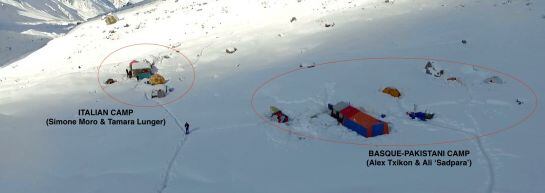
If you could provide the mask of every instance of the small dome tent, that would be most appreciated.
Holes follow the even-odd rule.
[[[159,74],[154,74],[150,77],[149,82],[149,84],[154,85],[161,84],[165,84],[166,82],[165,78]]]
[[[398,89],[391,87],[387,87],[383,89],[382,92],[396,98],[399,98],[401,95],[400,91]]]
[[[115,24],[118,20],[118,19],[115,15],[111,14],[107,14],[109,15],[106,15],[104,19],[107,25]]]

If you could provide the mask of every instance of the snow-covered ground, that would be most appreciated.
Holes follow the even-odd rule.
[[[118,12],[119,22],[109,26],[99,18],[80,24],[35,52],[0,69],[0,192],[380,192],[544,192],[545,188],[541,179],[545,178],[545,156],[540,147],[545,133],[542,128],[544,114],[538,103],[545,90],[542,74],[545,48],[545,5],[542,1],[399,0],[386,2],[382,0],[256,1],[187,1],[168,0],[153,2]],[[367,167],[368,150],[471,150],[472,167]],[[375,116],[385,113],[392,127],[392,134],[371,138],[363,138],[339,125],[326,113],[326,104],[346,100]],[[45,126],[46,119],[108,118],[78,115],[78,109],[134,109],[135,113],[129,117],[114,117],[118,119],[166,119],[166,126],[137,125],[133,126],[94,125],[90,126]],[[156,57],[159,70],[176,90],[165,98],[151,99],[146,84],[125,78],[125,67],[132,59]],[[289,125],[276,125],[260,118],[268,116],[270,104],[279,107],[293,119]],[[421,110],[435,111],[437,118],[425,123],[409,119],[403,114],[415,105]],[[426,75],[423,68],[428,60],[446,71],[441,79]],[[395,100],[379,91],[386,86],[398,87],[404,96]],[[496,75],[504,80],[504,84],[485,84],[483,79]],[[184,135],[181,128],[186,121],[191,124],[191,135]],[[111,85],[103,84],[108,77],[120,81]],[[447,81],[446,77],[458,77],[462,82]],[[225,53],[230,48],[237,48],[236,53]],[[181,95],[181,100],[168,103]],[[454,60],[477,66],[463,65]],[[165,45],[171,49],[149,44]]]

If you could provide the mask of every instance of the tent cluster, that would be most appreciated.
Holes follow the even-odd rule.
[[[390,128],[388,123],[378,119],[352,106],[346,102],[338,102],[336,105],[328,104],[328,108],[330,111],[330,116],[336,119],[338,123],[364,137],[373,137],[390,133]],[[404,112],[410,119],[422,121],[427,121],[434,118],[435,114],[433,113],[418,111],[415,104],[413,111],[408,112]],[[435,66],[429,60],[424,67],[427,74],[437,78],[443,77],[445,75],[445,71]],[[286,115],[276,107],[272,106],[270,107],[271,113],[271,117],[279,123],[285,123],[289,121],[288,115]],[[399,89],[392,87],[386,87],[381,90],[381,92],[395,98],[400,98],[402,94]],[[484,80],[484,83],[491,84],[500,84],[505,83],[499,76],[493,76]],[[454,81],[462,83],[460,78],[456,77],[447,77],[446,81]],[[517,99],[517,103],[522,106],[523,102]],[[386,114],[381,114],[380,117],[385,118]],[[315,114],[311,119],[316,117]]]
[[[374,137],[380,135],[389,134],[389,128],[388,123],[377,119],[368,114],[365,113],[345,102],[340,102],[334,105],[328,103],[328,109],[330,109],[330,115],[338,120],[337,121],[347,128],[365,137]]]
[[[167,81],[162,75],[158,74],[156,69],[154,63],[150,62],[147,60],[142,60],[140,61],[136,60],[132,60],[129,64],[128,68],[126,69],[126,73],[128,78],[135,78],[139,81],[144,79],[148,79],[147,84],[154,85],[162,85],[167,83]],[[154,98],[162,98],[166,96],[169,92],[173,90],[173,88],[169,89],[166,85],[165,88],[160,88],[152,90],[151,97]]]
[[[426,74],[432,75],[435,77],[441,77],[445,74],[445,70],[443,70],[433,65],[431,61],[428,61],[425,66],[424,68],[426,72]],[[502,84],[505,82],[498,76],[491,76],[491,77],[484,79],[483,82],[489,84]],[[462,83],[462,80],[458,77],[449,77],[445,79],[448,81],[454,81],[460,83]]]

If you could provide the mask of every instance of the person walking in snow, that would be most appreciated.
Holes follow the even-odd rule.
[[[189,133],[189,124],[187,121],[184,126],[185,126],[185,134],[188,135]]]

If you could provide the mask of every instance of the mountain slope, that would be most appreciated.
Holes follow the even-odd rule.
[[[544,112],[534,108],[538,103],[531,92],[515,80],[500,73],[473,66],[458,66],[440,59],[433,62],[446,70],[448,75],[462,78],[463,85],[424,74],[423,67],[428,59],[441,58],[478,64],[519,77],[539,95],[545,94],[545,85],[542,80],[545,45],[545,21],[542,17],[545,5],[538,1],[479,1],[463,0],[376,1],[332,0],[310,1],[228,1],[201,0],[197,1],[158,1],[118,12],[120,22],[108,26],[98,18],[77,26],[64,36],[52,40],[48,45],[20,60],[0,69],[0,122],[0,147],[0,192],[276,192],[472,192],[484,192],[543,192],[545,187],[539,180],[545,177],[541,163],[545,158],[539,145],[545,133],[542,129]],[[147,97],[149,85],[126,77],[124,70],[131,60],[149,57],[161,58],[157,67],[178,95],[188,89],[193,76],[186,60],[176,52],[160,47],[138,47],[109,55],[122,47],[144,43],[160,44],[177,50],[191,60],[195,69],[195,84],[185,97],[174,103],[148,108],[119,103],[112,96],[136,104],[157,105],[178,97],[174,95],[159,99]],[[430,157],[434,159],[472,160],[472,167],[418,166],[366,167],[370,150],[467,150],[472,153],[466,157]],[[326,104],[346,100],[375,116],[385,114],[392,127],[392,134],[365,139],[339,125],[326,112]],[[52,118],[62,120],[80,119],[137,119],[166,120],[165,126],[133,125],[45,125],[46,120]],[[290,125],[278,125],[262,119],[256,114],[268,117],[270,104],[279,107],[293,119]],[[87,116],[78,114],[80,109],[133,109],[135,114],[128,116]],[[410,119],[404,113],[413,107],[417,103],[419,109],[437,112],[435,120],[423,123]],[[425,144],[473,137],[463,142],[436,145],[379,147],[334,143],[330,141],[372,144]],[[476,137],[518,121],[532,113],[533,117],[513,128],[495,135]],[[379,92],[384,86],[395,86],[401,89],[403,98],[396,100]],[[506,82],[502,85],[485,84],[483,79],[493,75],[501,76]],[[191,134],[184,136],[182,123],[190,123]],[[103,83],[108,77],[119,81],[111,85]],[[285,132],[274,126],[284,127],[296,132]],[[337,64],[314,66],[332,60]],[[516,99],[524,100],[524,105],[515,104]],[[237,48],[236,52],[229,54],[226,49]],[[267,81],[282,74],[287,74],[273,81]],[[402,157],[411,160],[425,157]],[[256,91],[265,81],[270,83]],[[370,61],[352,59],[376,58]]]
[[[126,5],[130,2],[136,3],[141,1],[116,0],[114,1],[106,0],[0,0],[0,36],[3,37],[0,41],[0,66],[13,61],[45,45],[50,40],[71,30],[75,23],[113,11]]]

